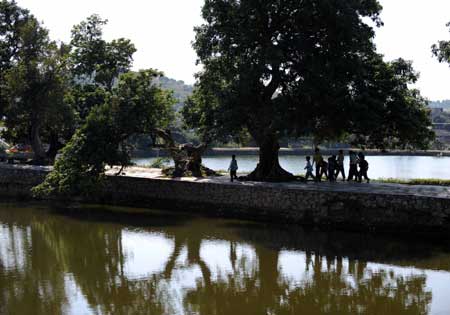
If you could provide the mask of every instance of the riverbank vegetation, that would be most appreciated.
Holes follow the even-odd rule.
[[[393,184],[415,185],[419,185],[438,186],[450,186],[450,180],[438,179],[432,179],[434,178],[426,179],[407,179],[387,178],[380,178],[382,179],[377,179],[376,182],[386,183]]]

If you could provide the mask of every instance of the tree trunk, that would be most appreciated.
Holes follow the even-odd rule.
[[[170,175],[174,177],[192,176],[197,177],[202,177],[204,172],[208,176],[218,176],[214,171],[209,169],[202,165],[202,156],[208,145],[204,144],[195,146],[191,144],[177,145],[172,136],[170,130],[165,130],[155,129],[153,132],[154,136],[161,138],[164,143],[163,147],[168,151],[174,162],[175,167],[173,171]]]
[[[31,145],[34,153],[33,164],[40,165],[46,164],[47,163],[46,154],[42,144],[42,142],[40,138],[40,123],[36,120],[38,119],[33,119],[31,127]]]
[[[49,146],[48,151],[47,149],[46,155],[48,159],[51,163],[53,163],[57,154],[59,149],[60,149],[64,146],[59,142],[58,136],[56,133],[52,132],[50,135]]]
[[[295,179],[295,176],[282,168],[279,163],[279,151],[280,147],[276,134],[266,134],[261,137],[257,137],[256,140],[259,146],[259,162],[255,170],[244,179],[255,181],[275,181],[279,182],[284,181],[290,181]]]

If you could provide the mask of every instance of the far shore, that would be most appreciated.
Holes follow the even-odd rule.
[[[360,151],[364,152],[368,156],[377,156],[381,155],[386,156],[435,156],[450,157],[450,151],[428,150],[427,151],[421,150],[410,151],[408,150],[391,150],[387,151],[377,150],[363,150],[355,148],[323,148],[321,150],[322,154],[327,155],[336,154],[339,150],[343,150],[347,154],[349,150]],[[258,155],[260,150],[256,147],[243,147],[239,148],[214,148],[208,149],[203,156],[210,156],[239,155]],[[165,157],[169,154],[163,149],[151,149],[149,150],[138,150],[133,152],[133,157],[137,158],[158,157]],[[313,149],[296,148],[280,148],[280,155],[294,155],[296,156],[313,155]]]

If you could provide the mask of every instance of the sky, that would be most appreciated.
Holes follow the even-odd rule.
[[[77,24],[93,13],[98,14],[110,22],[104,29],[104,37],[108,40],[122,37],[129,38],[136,46],[138,50],[134,57],[134,69],[155,68],[164,72],[166,76],[192,84],[194,80],[194,74],[199,68],[195,65],[196,55],[191,45],[194,38],[193,27],[202,23],[200,12],[203,0],[16,0],[18,4],[30,10],[50,31],[50,35],[54,40],[70,41],[70,31],[73,25]],[[450,21],[450,0],[379,0],[383,7],[382,18],[384,26],[377,30],[375,42],[380,53],[384,54],[387,61],[401,57],[413,61],[414,67],[421,75],[417,86],[425,97],[431,100],[450,99],[450,67],[446,64],[441,64],[431,55],[431,45],[440,40],[450,40],[450,33],[445,24]]]

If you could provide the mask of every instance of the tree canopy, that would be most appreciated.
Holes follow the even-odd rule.
[[[172,106],[174,102],[171,93],[160,89],[151,81],[161,74],[153,70],[145,70],[137,73],[129,72],[120,76],[117,84],[108,95],[104,103],[94,107],[89,114],[84,124],[77,130],[72,138],[63,149],[61,157],[56,161],[54,169],[47,177],[44,183],[35,188],[35,193],[50,194],[81,194],[95,191],[92,187],[98,184],[105,171],[105,167],[119,165],[126,166],[131,164],[131,149],[127,144],[126,140],[133,135],[144,133],[150,133],[157,128],[165,128],[173,118]]]
[[[32,145],[36,162],[41,163],[45,161],[46,157],[41,138],[44,134],[48,143],[52,144],[51,140],[59,135],[70,132],[73,120],[73,112],[65,100],[66,94],[69,87],[69,72],[67,62],[68,47],[64,44],[58,45],[49,39],[48,31],[40,25],[36,18],[23,9],[17,6],[15,2],[1,1],[0,14],[1,23],[0,36],[6,39],[1,48],[1,96],[1,113],[4,118],[7,129],[4,135],[8,140],[16,142],[28,142]]]
[[[72,30],[72,39],[70,44],[72,48],[71,58],[74,74],[77,75],[79,80],[85,80],[91,83],[98,84],[110,90],[113,86],[115,81],[121,73],[124,73],[130,70],[132,63],[132,57],[136,50],[135,46],[127,39],[121,38],[108,42],[103,39],[103,32],[102,28],[108,21],[103,19],[99,16],[94,14],[90,16],[79,24],[74,26]]]
[[[51,162],[65,141],[69,140],[76,129],[82,125],[93,107],[104,103],[108,95],[117,83],[119,75],[129,71],[132,64],[132,56],[136,49],[129,40],[121,38],[108,42],[103,39],[102,27],[108,22],[97,15],[93,15],[73,27],[71,44],[58,44],[50,39],[47,31],[32,14],[17,5],[15,1],[1,0],[0,5],[0,86],[0,112],[5,122],[6,130],[2,133],[5,139],[14,143],[24,143],[31,144],[34,154],[34,162],[39,164]],[[44,143],[49,145],[49,149],[44,152]]]
[[[337,138],[345,134],[355,133],[358,141],[379,146],[390,144],[415,146],[425,144],[430,135],[424,100],[417,91],[408,89],[408,84],[417,79],[409,63],[400,60],[385,64],[373,45],[374,29],[366,22],[369,18],[377,27],[382,25],[380,18],[381,7],[377,0],[332,0],[281,1],[265,0],[206,0],[201,12],[206,23],[196,28],[196,36],[194,46],[203,69],[199,74],[195,92],[184,111],[187,123],[204,132],[205,137],[219,137],[237,133],[246,128],[260,148],[260,159],[257,169],[248,178],[265,180],[289,178],[293,176],[281,169],[278,160],[278,138],[288,135],[313,135],[319,139]],[[409,128],[407,122],[412,119],[415,128]],[[379,133],[383,129],[383,140]]]

